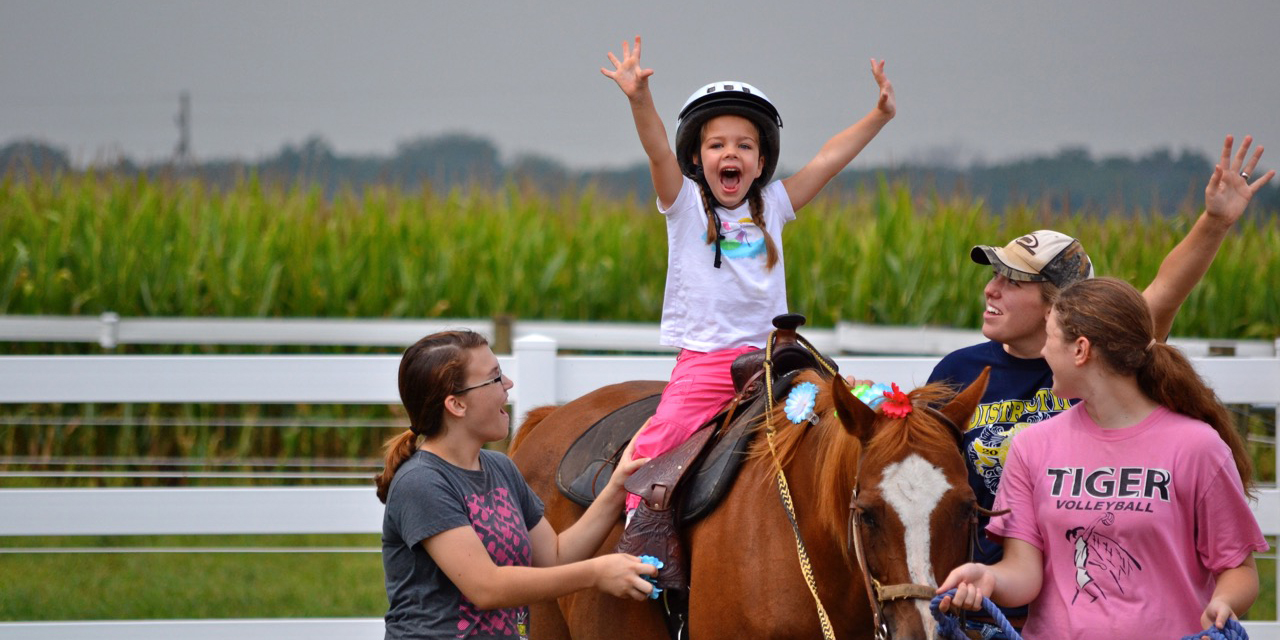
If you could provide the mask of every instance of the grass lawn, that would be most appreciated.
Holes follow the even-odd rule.
[[[386,603],[378,535],[308,536],[186,536],[34,539],[22,538],[0,541],[7,549],[41,547],[96,547],[113,549],[111,553],[0,553],[0,621],[208,618],[342,617],[379,617],[385,612]],[[196,550],[172,553],[118,551],[130,547],[171,548],[197,546],[217,548],[218,552]],[[313,551],[289,552],[299,547],[311,547]],[[229,548],[245,550],[221,552]]]

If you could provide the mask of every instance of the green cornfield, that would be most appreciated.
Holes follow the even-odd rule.
[[[662,217],[633,199],[604,199],[589,191],[550,196],[514,187],[488,192],[410,193],[376,189],[324,199],[318,190],[268,188],[251,179],[229,191],[211,191],[199,183],[87,174],[40,181],[0,182],[0,314],[78,315],[112,311],[124,316],[478,318],[507,314],[529,319],[654,322],[659,319],[665,270],[665,234]],[[990,272],[969,262],[972,244],[1000,244],[1035,228],[1056,228],[1081,238],[1101,274],[1127,278],[1140,288],[1152,280],[1164,256],[1188,232],[1199,211],[1163,218],[1135,211],[1094,218],[1031,206],[993,213],[980,202],[913,197],[905,185],[883,185],[873,193],[815,201],[783,233],[791,310],[808,315],[810,326],[833,326],[837,321],[974,328],[980,325],[981,289]],[[1280,300],[1270,285],[1280,281],[1280,223],[1274,213],[1254,211],[1227,237],[1211,270],[1180,312],[1173,334],[1208,338],[1273,339],[1280,331]]]

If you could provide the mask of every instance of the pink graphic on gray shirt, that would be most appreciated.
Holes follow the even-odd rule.
[[[532,553],[527,529],[519,509],[508,490],[502,486],[486,494],[475,494],[468,497],[467,504],[472,527],[496,565],[503,566],[530,566]],[[504,609],[480,610],[463,595],[461,599],[458,626],[458,639],[476,635],[519,637],[517,618],[525,607]]]

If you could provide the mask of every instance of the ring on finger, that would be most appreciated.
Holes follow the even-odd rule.
[[[1250,175],[1247,173],[1243,171],[1241,171],[1239,175],[1246,181],[1250,180]]]

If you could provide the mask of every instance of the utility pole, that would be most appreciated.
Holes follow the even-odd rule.
[[[179,139],[174,154],[174,163],[181,168],[187,168],[191,163],[190,130],[191,125],[190,112],[190,97],[188,92],[184,90],[180,95],[180,109],[175,121],[179,130]]]

